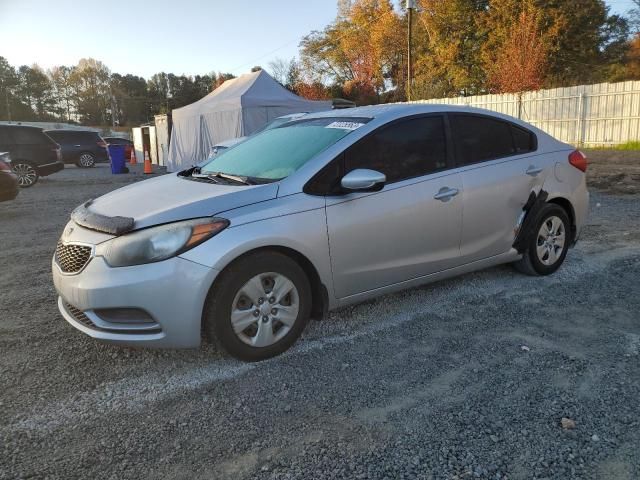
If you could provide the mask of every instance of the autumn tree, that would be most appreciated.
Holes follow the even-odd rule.
[[[629,48],[626,55],[626,62],[624,75],[625,79],[634,80],[640,80],[640,34],[636,34],[630,42]]]
[[[313,32],[302,39],[301,46],[301,56],[302,68],[307,76],[325,83],[338,83],[343,85],[345,91],[361,103],[370,103],[378,100],[381,93],[387,88],[399,84],[398,65],[402,62],[403,42],[403,30],[401,20],[389,0],[354,0],[347,15],[339,17],[322,32]]]
[[[543,85],[546,75],[548,58],[557,37],[557,29],[553,28],[543,32],[544,15],[542,10],[535,6],[533,0],[526,0],[520,4],[520,11],[509,11],[512,16],[515,12],[516,20],[509,23],[505,30],[501,32],[494,31],[490,34],[494,40],[490,45],[485,44],[484,56],[485,66],[488,76],[488,84],[491,90],[501,93],[513,93],[539,89]],[[490,6],[489,15],[501,15],[500,7]],[[496,41],[494,37],[503,37]]]

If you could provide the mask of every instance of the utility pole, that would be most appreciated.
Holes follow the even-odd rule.
[[[407,96],[407,100],[411,100],[412,74],[412,17],[413,11],[416,7],[415,0],[406,0],[407,16],[408,21],[407,50],[407,80],[406,84]]]

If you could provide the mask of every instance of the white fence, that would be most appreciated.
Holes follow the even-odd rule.
[[[629,81],[617,83],[607,83],[525,92],[520,96],[516,94],[485,95],[415,101],[410,103],[438,103],[474,106],[487,109],[517,117],[536,126],[559,140],[579,146],[606,146],[624,143],[630,141],[640,141],[640,81]]]

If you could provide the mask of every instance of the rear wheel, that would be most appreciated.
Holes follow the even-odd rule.
[[[12,171],[16,174],[19,186],[23,188],[27,188],[33,186],[38,180],[39,176],[35,168],[31,165],[27,163],[23,163],[18,161],[18,162],[12,164]]]
[[[278,355],[288,349],[301,334],[309,318],[311,309],[311,288],[305,273],[297,263],[285,255],[275,252],[259,252],[240,259],[223,272],[216,281],[209,294],[204,314],[204,332],[209,340],[217,341],[231,355],[244,361],[258,361]]]
[[[527,248],[521,260],[515,263],[515,267],[521,272],[531,275],[547,275],[556,271],[564,261],[570,242],[570,221],[564,209],[556,204],[546,204],[538,213],[533,233],[527,242]]]
[[[89,168],[94,166],[95,164],[95,159],[93,155],[90,153],[86,152],[81,154],[79,158],[78,157],[77,166],[78,166],[82,168]]]

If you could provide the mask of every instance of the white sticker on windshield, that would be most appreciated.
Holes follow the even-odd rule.
[[[337,121],[329,124],[324,128],[332,128],[350,130],[355,130],[361,127],[365,124],[361,123],[344,121]]]

